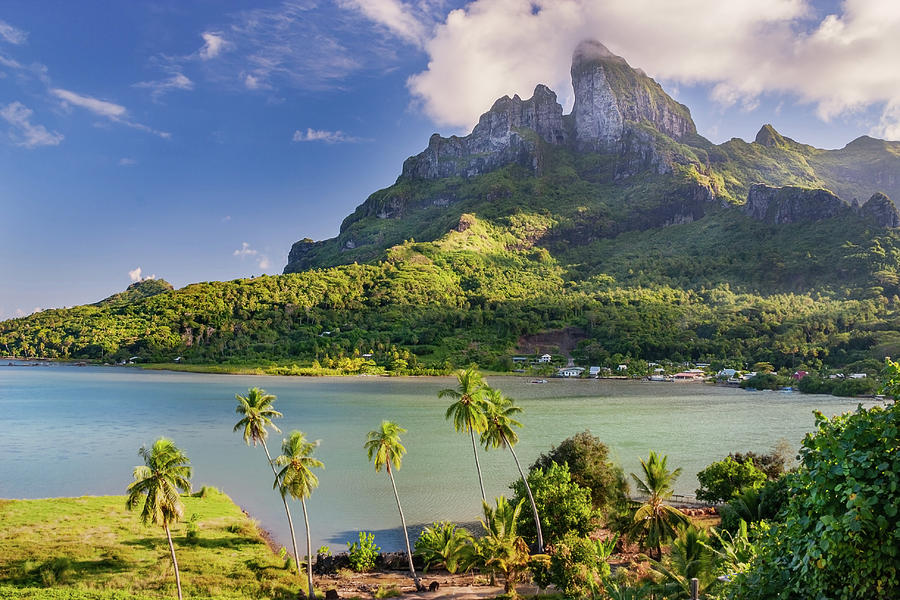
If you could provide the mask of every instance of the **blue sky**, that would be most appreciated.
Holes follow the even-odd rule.
[[[677,0],[541,0],[416,0],[89,2],[5,0],[0,11],[0,318],[98,300],[127,286],[133,278],[156,275],[178,285],[282,271],[291,243],[306,236],[318,239],[334,236],[342,219],[375,190],[393,183],[405,158],[424,148],[431,132],[464,133],[495,98],[505,93],[528,96],[537,82],[547,82],[569,106],[568,57],[578,40],[593,36],[658,79],[693,112],[700,132],[717,142],[736,136],[751,140],[762,123],[771,122],[784,134],[821,147],[839,147],[862,134],[900,138],[900,83],[895,64],[900,36],[898,3],[886,1],[810,2],[802,0]]]

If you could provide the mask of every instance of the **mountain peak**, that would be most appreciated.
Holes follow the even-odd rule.
[[[627,64],[625,59],[615,54],[599,41],[592,39],[587,39],[580,42],[576,47],[573,53],[572,60],[572,69],[596,62],[611,61]]]
[[[762,126],[755,139],[755,143],[768,147],[779,147],[785,145],[785,138],[775,130],[775,128],[770,124],[766,124]]]

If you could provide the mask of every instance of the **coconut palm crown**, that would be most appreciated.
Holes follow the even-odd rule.
[[[396,470],[402,467],[402,458],[406,451],[400,440],[400,435],[408,431],[395,423],[384,419],[379,430],[370,431],[367,435],[367,440],[364,446],[367,451],[369,461],[374,461],[375,471],[380,472],[384,468],[391,472],[391,464]]]
[[[280,433],[279,429],[273,424],[272,419],[282,417],[281,413],[273,408],[272,404],[276,399],[275,395],[269,394],[259,388],[255,387],[249,389],[246,396],[236,395],[238,402],[235,412],[244,416],[234,427],[234,432],[243,429],[243,439],[248,445],[253,444],[264,443],[268,436],[268,427]]]
[[[129,510],[133,510],[144,500],[140,518],[145,525],[153,524],[166,527],[177,522],[183,515],[184,508],[178,490],[190,494],[192,469],[189,465],[190,461],[184,453],[168,438],[160,438],[149,448],[143,445],[138,452],[146,464],[135,467],[133,471],[134,480],[127,488],[128,495],[126,505]]]

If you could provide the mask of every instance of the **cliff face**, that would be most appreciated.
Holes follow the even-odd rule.
[[[631,68],[624,59],[613,54],[599,42],[587,41],[580,44],[574,53],[571,70],[575,101],[572,114],[564,117],[555,93],[544,85],[537,85],[532,98],[523,101],[518,96],[501,98],[482,116],[469,136],[445,138],[434,133],[425,151],[405,161],[401,178],[435,179],[456,176],[473,177],[509,164],[520,164],[534,172],[538,170],[537,139],[524,131],[532,132],[545,143],[585,150],[615,152],[631,158],[630,154],[645,155],[653,153],[653,142],[646,137],[629,135],[635,124],[643,123],[672,138],[677,139],[697,132],[688,109],[668,96],[657,83],[642,72]],[[668,166],[658,167],[654,169],[666,173]]]
[[[536,143],[520,133],[523,129],[531,130],[546,142],[553,144],[566,144],[567,136],[563,123],[561,106],[557,101],[556,94],[544,85],[538,85],[530,99],[523,101],[517,95],[512,98],[506,96],[496,101],[491,109],[482,116],[469,136],[444,138],[437,134],[431,136],[427,150],[404,161],[402,177],[428,179],[435,179],[460,175],[470,177],[494,170],[504,165],[516,163],[536,170]]]
[[[639,70],[632,69],[624,59],[611,53],[606,47],[596,41],[584,41],[574,51],[571,74],[575,97],[573,112],[575,124],[575,141],[580,149],[615,151],[631,123],[647,122],[658,131],[674,139],[678,140],[689,134],[696,134],[696,128],[686,107],[676,102],[663,91],[659,84]]]
[[[798,223],[809,223],[843,215],[851,212],[874,222],[878,227],[893,228],[900,226],[900,213],[890,198],[880,193],[874,195],[861,206],[846,202],[828,190],[803,188],[794,186],[776,187],[759,184],[751,186],[746,203],[742,208],[744,213],[757,220],[776,225]]]

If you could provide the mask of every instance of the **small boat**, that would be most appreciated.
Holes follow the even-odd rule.
[[[546,384],[548,381],[545,379],[535,379],[530,382],[530,383],[535,384]]]
[[[661,382],[670,381],[663,375],[652,375],[648,377],[648,381]]]

